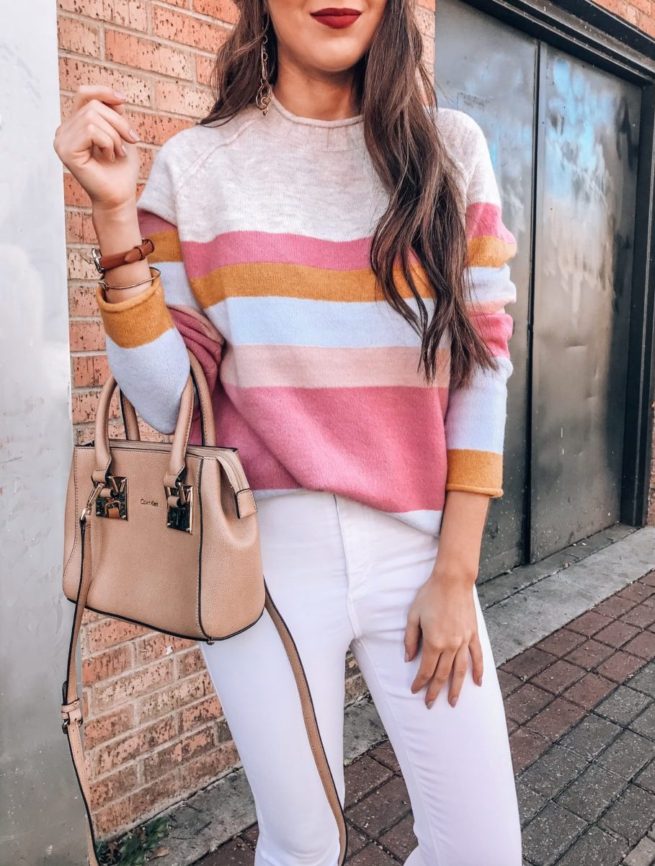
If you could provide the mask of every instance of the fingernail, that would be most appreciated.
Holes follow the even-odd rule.
[[[429,710],[433,705],[435,700],[436,699],[433,699],[428,702],[427,701],[427,706]]]
[[[406,649],[405,652],[404,658],[405,662],[409,661],[409,653]]]
[[[127,99],[127,95],[121,91],[118,90],[114,90],[114,94],[121,99]]]
[[[457,702],[457,698],[451,698],[453,699],[449,699],[449,702],[452,707],[456,707],[455,706]]]
[[[140,140],[139,135],[133,128],[129,128],[128,132],[132,138],[135,142]]]
[[[127,154],[127,152],[124,146],[121,143],[120,147],[120,151],[121,155],[125,157]]]

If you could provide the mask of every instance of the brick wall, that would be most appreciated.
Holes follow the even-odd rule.
[[[94,816],[98,833],[104,839],[135,825],[170,804],[180,800],[239,764],[239,758],[197,644],[86,611],[82,633],[84,717]],[[155,150],[171,135],[201,117],[212,105],[208,83],[216,49],[236,19],[236,10],[230,0],[111,0],[59,0],[58,27],[62,116],[69,116],[72,93],[80,83],[106,83],[128,94],[130,122],[140,132],[141,182],[147,177]],[[68,254],[73,419],[76,442],[93,438],[91,423],[100,387],[108,373],[102,329],[95,303],[95,270],[86,258],[95,239],[87,196],[68,172],[64,174]],[[427,66],[432,70],[434,49],[434,6],[428,0],[416,9],[426,40]],[[365,687],[353,658],[346,659],[348,701],[363,693]],[[636,4],[621,3],[627,18],[652,27],[652,20],[644,17],[651,0],[637,0]],[[116,425],[118,400],[114,397],[110,435],[122,435]],[[655,524],[655,476],[653,480],[650,519]],[[142,422],[143,438],[162,439]]]

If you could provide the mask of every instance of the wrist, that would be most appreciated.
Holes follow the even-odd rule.
[[[100,233],[105,234],[109,231],[113,231],[127,227],[138,226],[136,198],[119,205],[105,206],[94,204],[92,210],[92,222],[100,241]]]
[[[437,554],[437,558],[429,579],[435,583],[455,589],[458,588],[470,588],[476,583],[479,571],[479,562],[474,563],[469,560],[464,561],[460,558],[441,557]]]

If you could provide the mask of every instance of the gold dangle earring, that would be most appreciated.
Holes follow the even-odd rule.
[[[256,105],[262,111],[263,115],[266,115],[271,98],[272,89],[268,77],[268,63],[269,57],[267,49],[268,41],[268,26],[270,19],[267,15],[267,19],[263,37],[261,44],[260,57],[261,66],[260,83],[256,98]]]

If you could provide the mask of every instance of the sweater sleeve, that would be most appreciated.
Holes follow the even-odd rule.
[[[196,356],[202,365],[211,391],[215,387],[224,339],[206,316],[195,298],[184,258],[184,247],[177,229],[174,181],[169,147],[166,142],[156,154],[149,177],[137,202],[137,212],[141,236],[152,238],[155,248],[147,261],[162,271],[143,292],[123,301],[109,302],[103,298],[100,285],[96,290],[96,297],[104,327],[108,365],[118,384],[142,419],[159,432],[169,434],[174,431],[182,393],[190,372],[188,349]],[[194,418],[199,416],[196,404]]]
[[[516,287],[511,279],[508,261],[515,256],[517,249],[516,239],[503,223],[501,199],[487,140],[478,122],[469,117],[472,133],[471,148],[475,155],[467,186],[465,219],[468,252],[467,271],[470,286],[469,311],[472,323],[499,363],[496,371],[476,367],[470,386],[450,391],[445,421],[448,469],[445,491],[456,490],[478,492],[497,499],[503,495],[503,457],[508,395],[507,382],[513,370],[509,349],[514,323],[512,316],[506,310],[506,305],[516,301]]]

